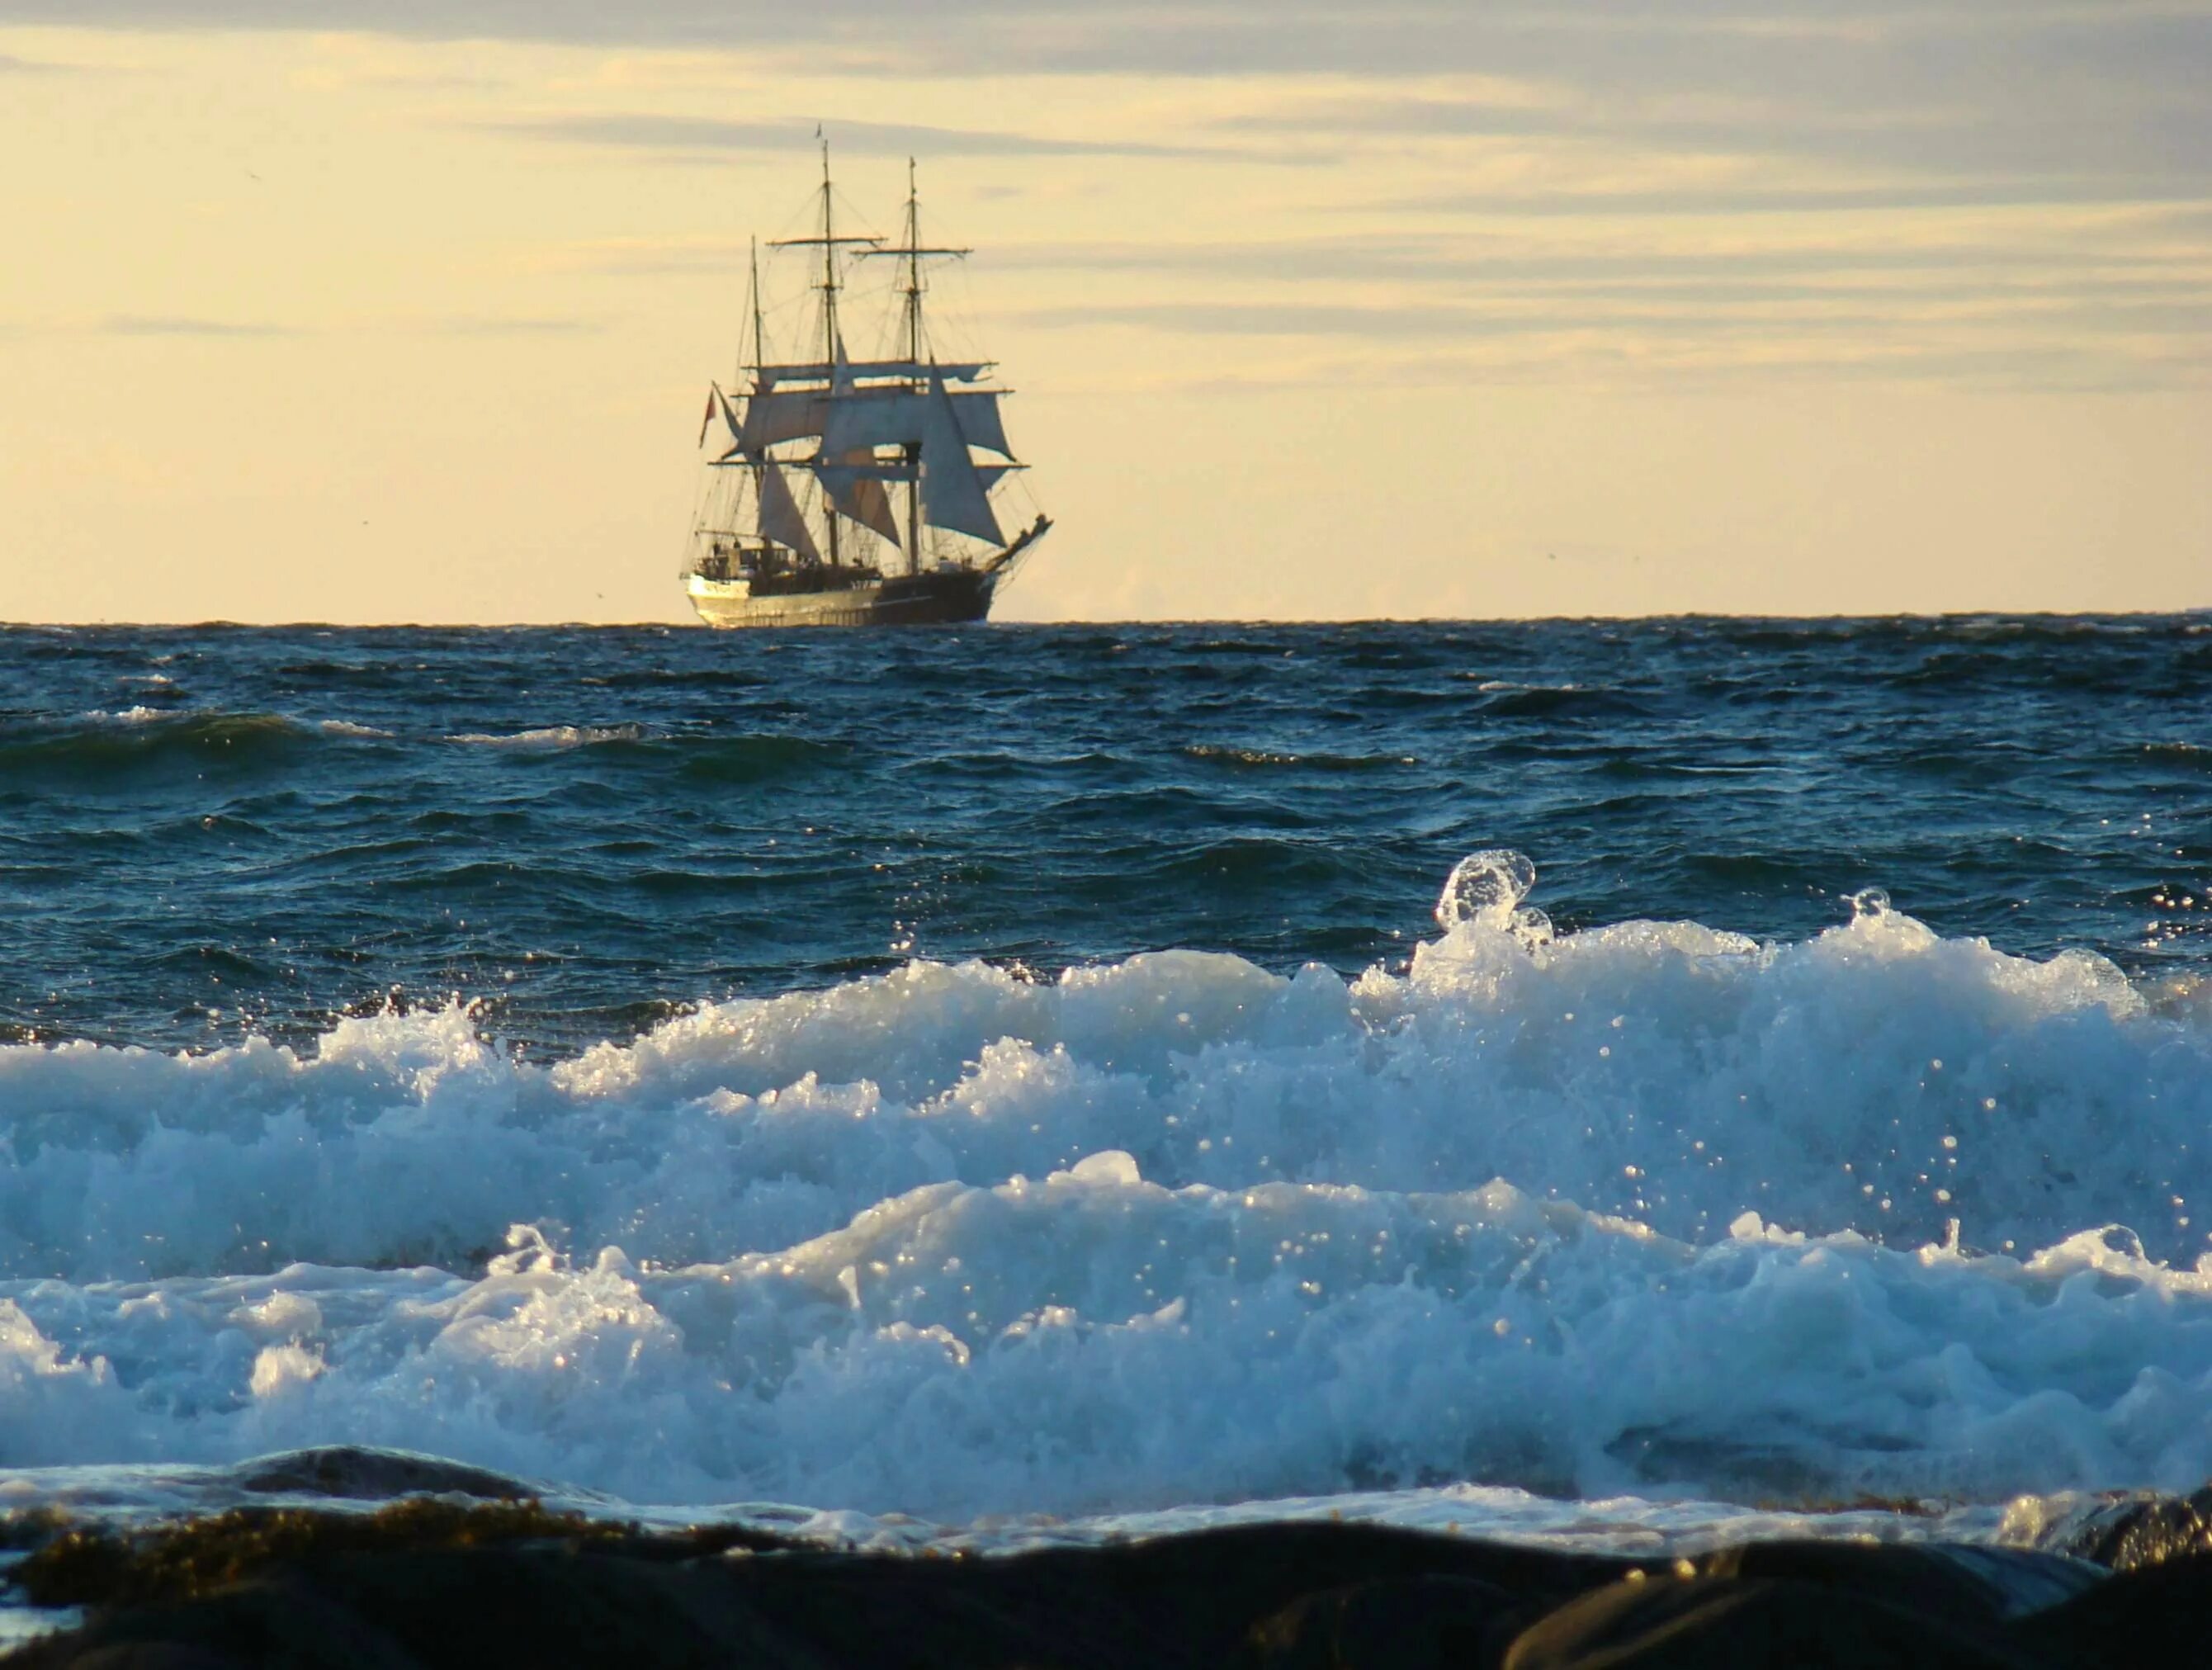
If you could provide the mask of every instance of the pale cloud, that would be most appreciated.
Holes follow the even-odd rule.
[[[2014,0],[1923,0],[1851,8],[1796,0],[1752,8],[1737,0],[1585,0],[1571,7],[1411,4],[1358,9],[1321,0],[1187,0],[1170,10],[1152,4],[820,0],[812,6],[649,0],[621,8],[573,0],[0,0],[0,20],[124,27],[346,30],[413,39],[559,41],[622,47],[742,50],[783,72],[859,70],[895,80],[990,76],[1365,78],[1402,88],[1328,90],[1229,120],[1322,152],[1370,143],[1546,137],[1612,141],[1682,155],[1784,158],[1838,168],[1969,178],[1996,192],[2029,178],[2066,190],[2174,193],[2212,180],[2212,0],[2060,6]],[[933,145],[939,154],[1039,155],[1111,150],[1176,154],[1176,145],[985,132],[852,125],[857,145]],[[758,148],[775,142],[772,124],[688,119],[656,131],[650,116],[575,116],[566,137],[646,147]],[[1490,90],[1482,97],[1438,97],[1413,83],[1479,76]]]
[[[1525,81],[1530,94],[1514,100],[1322,88],[1225,120],[1238,131],[1290,133],[1342,146],[1546,137],[1602,141],[1699,158],[1785,159],[1830,168],[1966,177],[1966,189],[2003,192],[2025,179],[2048,180],[2063,192],[2212,187],[2212,107],[2201,94],[2212,69],[2212,12],[2060,14],[1960,6],[1865,33],[1821,38],[1730,28],[1664,8],[1595,27],[1586,13],[1534,23],[1476,20],[1423,44],[1410,34],[1340,59],[1341,69],[1376,78],[1471,69]]]
[[[595,334],[608,329],[607,321],[599,318],[483,314],[417,319],[361,319],[346,321],[343,329],[353,334],[396,334],[495,338]],[[93,334],[114,337],[200,338],[230,340],[291,338],[324,333],[287,324],[183,315],[110,314],[88,326]]]
[[[1368,306],[1255,302],[1168,302],[1025,310],[1017,317],[1047,326],[1125,325],[1214,337],[1234,335],[1303,337],[1338,335],[1419,341],[1504,335],[1601,333],[1689,334],[1704,338],[1844,336],[1867,344],[1904,325],[1939,324],[1948,332],[2032,323],[2060,325],[2069,332],[2166,333],[2212,331],[2212,299],[2196,295],[2185,301],[2035,296],[2032,311],[2023,314],[1984,306],[1985,291],[1957,291],[1968,306],[1896,302],[1869,308],[1864,292],[1855,293],[1853,308],[1826,305],[1830,298],[1787,296],[1767,300],[1820,302],[1819,306],[1764,308],[1729,298],[1729,305],[1620,304],[1634,297],[1617,292],[1604,297],[1607,308],[1538,302],[1521,309],[1393,304]]]
[[[535,138],[648,151],[790,154],[821,120],[814,117],[744,121],[665,113],[621,113],[569,114],[498,122],[495,130]],[[979,130],[832,119],[827,125],[839,151],[848,155],[1018,157],[1079,155],[1183,158],[1232,155],[1224,147],[1209,150],[1151,143],[1133,138],[1088,139],[1050,137],[1018,131]]]
[[[1752,216],[1843,215],[1917,210],[2069,207],[2097,204],[2212,206],[2212,180],[2099,180],[2053,179],[1921,182],[1899,179],[1879,185],[1745,185],[1694,188],[1657,186],[1638,190],[1565,186],[1547,190],[1437,192],[1340,202],[1330,206],[1338,213],[1426,213],[1492,216],[1712,217]]]
[[[2166,237],[2137,245],[2115,235],[2106,216],[2078,224],[2035,218],[1977,227],[1945,226],[1912,242],[1877,222],[1797,242],[1750,244],[1732,227],[1720,247],[1694,238],[1676,247],[1638,236],[1590,248],[1577,239],[1441,232],[1184,241],[1042,241],[993,247],[986,260],[1005,295],[1058,291],[1078,299],[1011,309],[1006,321],[1085,341],[1101,331],[1181,338],[1212,363],[1255,353],[1270,364],[1260,381],[1392,386],[1419,369],[1405,354],[1475,352],[1490,366],[1522,359],[1554,381],[1600,368],[1607,379],[1832,369],[1920,381],[1963,375],[1979,386],[2066,388],[2197,386],[2205,379],[2205,343],[2212,340],[2212,243]],[[547,268],[647,283],[683,276],[724,284],[744,265],[743,241],[628,239],[549,252]],[[1331,343],[1358,343],[1365,351],[1341,363],[1310,351]],[[1251,385],[1243,372],[1210,373],[1224,387]],[[1302,345],[1294,361],[1281,357],[1280,344]]]
[[[1854,241],[1829,240],[1754,247],[1669,248],[1639,241],[1634,248],[1592,249],[1545,246],[1503,247],[1498,239],[1468,235],[1329,236],[1190,243],[1091,241],[1016,244],[993,252],[994,265],[1009,270],[1084,271],[1146,271],[1219,277],[1227,280],[1388,282],[1486,289],[1601,290],[1613,287],[1660,290],[1689,285],[1758,286],[1781,277],[1802,286],[1856,290],[1872,284],[1946,287],[1974,291],[2008,285],[2178,289],[2212,286],[2212,246],[2160,252],[2116,247],[2108,229],[2098,227],[2079,235],[1945,236],[1910,244],[1870,233]],[[578,253],[617,271],[635,260],[647,271],[724,266],[743,254],[743,245],[720,241],[688,247],[608,246]]]
[[[1800,333],[1741,340],[1739,351],[1717,354],[1694,344],[1631,349],[1601,338],[1534,333],[1362,343],[1352,359],[1323,354],[1270,360],[1261,369],[1161,385],[1176,393],[1266,396],[1270,390],[1343,391],[1352,388],[1544,391],[1571,383],[1629,393],[1662,374],[1675,395],[1798,396],[1820,389],[1864,387],[2042,397],[2092,394],[2147,398],[2212,388],[2212,351],[2162,357],[2138,366],[2100,344],[2052,343],[1966,347],[1947,338],[1875,344],[1842,332],[1825,339]]]
[[[1700,218],[1680,227],[1553,218],[1443,230],[1160,243],[1100,241],[1016,245],[995,253],[999,266],[1048,275],[1084,292],[1083,301],[1024,310],[1024,321],[1055,332],[1110,326],[1215,344],[1244,338],[1310,343],[1340,338],[1372,344],[1376,353],[1331,374],[1355,382],[1402,377],[1391,344],[1414,342],[1492,344],[1539,338],[1557,350],[1552,373],[1608,362],[1618,374],[1674,376],[1686,367],[1774,365],[1795,346],[1801,364],[1873,366],[1912,380],[1942,377],[1963,366],[1984,382],[1984,350],[2002,355],[2010,387],[2170,387],[2201,384],[2212,326],[2212,240],[2166,210],[2017,209],[1996,216],[1929,212],[1904,222],[1869,205],[1856,217],[1819,216],[1808,225],[1758,217]]]
[[[183,316],[140,315],[112,315],[101,320],[94,328],[100,334],[129,337],[170,337],[223,338],[274,338],[295,334],[289,328],[275,324]]]

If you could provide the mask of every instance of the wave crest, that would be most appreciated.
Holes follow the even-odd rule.
[[[2212,1260],[2202,1260],[2212,1035],[2198,1009],[2154,1006],[2100,958],[2014,959],[1859,895],[1850,920],[1802,943],[1764,944],[1692,923],[1628,922],[1547,937],[1528,931],[1526,866],[1488,853],[1447,897],[1449,925],[1399,972],[1271,974],[1234,957],[1177,950],[1032,981],[988,966],[921,963],[818,991],[708,1005],[544,1069],[512,1058],[461,1008],[344,1020],[303,1053],[260,1041],[203,1057],[70,1045],[0,1048],[0,1434],[17,1460],[210,1460],[335,1441],[437,1449],[480,1465],[665,1501],[773,1496],[878,1508],[1085,1510],[1465,1478],[1581,1494],[1656,1486],[1802,1501],[2193,1483],[2212,1469],[2200,1412],[2212,1382]]]
[[[62,1044],[0,1048],[0,1271],[100,1279],[266,1266],[295,1258],[373,1265],[407,1256],[461,1261],[519,1221],[557,1220],[580,1240],[674,1261],[791,1244],[924,1183],[1039,1176],[1098,1150],[1128,1151],[1155,1180],[1229,1188],[1290,1180],[1403,1192],[1475,1188],[1494,1178],[1706,1245],[1746,1210],[1796,1229],[1917,1246],[1960,1229],[1972,1245],[2034,1248],[2100,1222],[2127,1222],[2156,1258],[2191,1259],[2205,1245],[2212,1163],[2197,1138],[2212,1114],[2212,1037],[2197,1003],[2147,998],[2103,959],[2075,952],[2039,962],[1949,939],[1863,895],[1853,919],[1805,942],[1765,945],[1694,923],[1626,922],[1548,938],[1532,927],[1517,873],[1394,973],[1378,968],[1350,983],[1316,965],[1286,979],[1230,955],[1169,951],[1036,982],[990,966],[922,963],[817,991],[708,1005],[544,1069],[511,1059],[461,1009],[347,1019],[302,1052],[261,1041],[201,1057]]]
[[[40,785],[63,781],[81,789],[132,779],[169,768],[190,768],[192,771],[270,770],[288,763],[317,740],[313,729],[278,713],[178,712],[141,705],[114,711],[94,710],[71,722],[41,724],[0,731],[0,782],[23,777]]]

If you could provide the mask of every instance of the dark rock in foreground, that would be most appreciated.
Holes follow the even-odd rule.
[[[410,1498],[373,1514],[253,1508],[125,1539],[77,1531],[53,1537],[9,1575],[24,1600],[88,1608],[83,1626],[21,1649],[9,1664],[99,1670],[229,1670],[246,1665],[479,1670],[487,1661],[636,1667],[738,1665],[765,1670],[1014,1670],[1238,1667],[1240,1670],[1363,1670],[1431,1666],[1480,1670],[1918,1665],[2013,1670],[2197,1660],[2212,1633],[2212,1558],[2179,1537],[2173,1557],[2114,1576],[2065,1557],[1979,1548],[1816,1542],[1743,1545],[1688,1561],[1651,1563],[1353,1525],[1299,1523],[1235,1527],[1137,1544],[1051,1549],[1006,1557],[933,1558],[837,1552],[726,1527],[659,1534],[513,1502]]]
[[[414,1494],[458,1495],[490,1500],[523,1500],[536,1494],[529,1485],[495,1472],[432,1456],[350,1446],[331,1446],[266,1455],[234,1470],[234,1483],[243,1490],[265,1495],[307,1491],[340,1499],[384,1500]]]

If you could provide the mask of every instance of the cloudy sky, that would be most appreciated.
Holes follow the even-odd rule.
[[[976,252],[938,282],[942,316],[1005,368],[1011,431],[1058,527],[1000,612],[1028,619],[2166,608],[2212,604],[2212,2],[1931,0],[1322,5],[1306,0],[1,0],[0,619],[676,620],[703,390],[738,359],[746,239],[803,230],[822,122],[852,215],[895,233],[908,155],[919,158],[927,230]]]

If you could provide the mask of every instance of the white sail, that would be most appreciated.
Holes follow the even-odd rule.
[[[855,522],[868,528],[896,546],[900,544],[896,517],[883,478],[873,472],[873,456],[866,448],[848,453],[840,464],[817,463],[812,468],[836,510]]]
[[[968,534],[1000,546],[1006,542],[992,511],[987,491],[969,455],[967,442],[942,377],[933,372],[921,445],[923,519],[932,526]]]
[[[771,461],[757,467],[759,510],[757,529],[763,538],[792,549],[809,560],[819,562],[819,550],[779,466]]]
[[[1014,456],[1006,435],[999,404],[1000,391],[958,391],[949,395],[966,442],[1010,459]]]
[[[924,443],[933,399],[930,394],[897,389],[848,391],[842,385],[834,387],[822,432],[824,455],[840,459],[856,448]],[[1005,434],[996,391],[962,391],[948,395],[966,442],[1012,458],[1012,452]]]
[[[711,388],[708,424],[711,424],[712,416],[718,411],[730,437],[730,445],[715,460],[715,463],[726,463],[736,458],[742,449],[742,429],[740,422],[727,396],[716,383]],[[707,424],[702,424],[701,444],[705,444]]]
[[[743,424],[738,434],[738,448],[755,456],[779,442],[811,437],[822,433],[826,400],[821,391],[779,389],[764,383],[748,400]]]
[[[829,458],[844,458],[855,450],[920,441],[921,402],[912,393],[901,390],[861,393],[840,391],[828,404],[823,432],[823,452]]]

